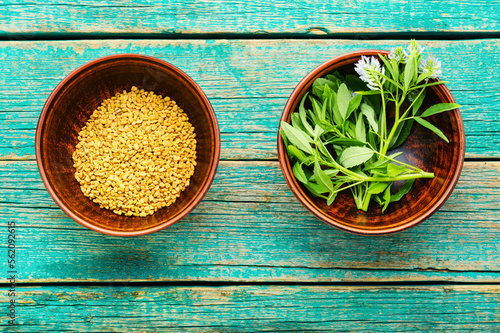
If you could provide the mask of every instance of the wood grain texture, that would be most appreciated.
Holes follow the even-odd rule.
[[[18,282],[93,281],[232,281],[259,282],[406,281],[453,281],[500,282],[500,218],[498,206],[500,199],[500,162],[467,162],[457,187],[445,205],[431,218],[420,225],[403,233],[379,237],[354,236],[337,230],[321,222],[302,207],[289,191],[277,162],[225,161],[220,164],[214,183],[202,203],[186,218],[173,226],[155,234],[134,238],[117,238],[96,233],[80,226],[66,216],[52,201],[40,180],[35,161],[2,161],[0,165],[0,183],[2,187],[0,201],[0,226],[14,220],[17,226]],[[7,227],[0,229],[0,238],[6,238]],[[0,264],[7,271],[6,260]],[[6,277],[2,276],[1,282],[6,282]]]
[[[389,49],[407,41],[298,40],[216,40],[132,41],[121,40],[113,41],[4,42],[0,42],[0,159],[34,158],[34,135],[39,114],[47,97],[60,80],[75,68],[95,58],[115,53],[135,53],[151,55],[170,62],[182,69],[200,85],[212,102],[220,124],[222,143],[221,159],[276,159],[276,141],[278,121],[288,96],[302,77],[323,61],[346,52],[362,49]],[[427,51],[443,60],[444,71],[442,78],[450,81],[448,86],[461,108],[466,134],[466,157],[500,157],[500,82],[495,74],[500,62],[500,42],[496,40],[471,40],[467,41],[423,41]]]
[[[147,34],[155,33],[166,36],[188,34],[266,34],[273,33],[311,36],[341,33],[358,33],[362,39],[364,33],[397,32],[497,32],[500,26],[496,15],[498,11],[498,2],[479,0],[465,2],[457,0],[435,1],[409,1],[397,0],[382,2],[376,0],[316,2],[304,0],[294,1],[280,0],[271,2],[259,0],[253,1],[246,0],[233,2],[223,1],[179,1],[165,0],[161,1],[143,0],[138,1],[124,0],[103,1],[89,0],[74,2],[53,0],[41,2],[18,2],[10,0],[1,0],[0,33],[22,33],[13,38],[30,38],[37,33],[66,34],[70,33]]]
[[[58,286],[18,287],[17,327],[7,327],[5,320],[0,323],[0,329],[7,329],[11,332],[203,332],[321,332],[327,331],[350,332],[498,332],[500,328],[500,287],[471,285],[449,286],[371,286],[367,287],[349,286],[332,287],[328,286],[275,286],[179,287],[157,286],[144,287],[126,286],[117,283],[104,287],[65,287]],[[0,296],[0,302],[5,305],[8,300],[3,292]]]

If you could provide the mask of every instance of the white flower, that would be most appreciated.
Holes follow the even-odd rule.
[[[407,58],[407,54],[406,53],[400,45],[399,47],[395,48],[391,48],[391,51],[388,57],[390,60],[394,58],[398,63],[406,63]]]
[[[385,74],[385,68],[381,67],[380,62],[374,57],[367,58],[369,57],[362,56],[360,60],[355,64],[355,70],[359,75],[361,80],[367,83],[368,88],[371,90],[380,90],[379,85],[386,81],[380,76]]]
[[[420,74],[425,73],[431,73],[430,78],[435,79],[440,75],[442,74],[441,66],[441,62],[435,58],[434,57],[430,57],[425,59],[424,60],[423,58],[419,64],[419,72]]]

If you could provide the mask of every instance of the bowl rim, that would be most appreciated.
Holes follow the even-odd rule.
[[[121,53],[100,57],[92,60],[80,66],[73,70],[62,79],[51,92],[44,105],[38,120],[35,137],[35,148],[36,160],[40,176],[45,187],[54,201],[68,216],[81,225],[97,232],[113,236],[119,236],[128,237],[144,235],[159,231],[172,225],[184,218],[200,203],[208,191],[214,179],[219,164],[221,147],[220,131],[217,118],[214,110],[207,96],[198,84],[186,73],[176,66],[168,62],[158,58],[145,55],[129,53]],[[160,64],[173,70],[186,80],[199,94],[205,104],[213,122],[213,129],[215,140],[213,145],[215,149],[214,163],[211,167],[207,180],[203,185],[200,194],[191,201],[188,206],[173,218],[163,223],[147,229],[136,231],[119,231],[103,228],[85,220],[68,208],[60,198],[56,194],[47,178],[42,159],[41,137],[49,107],[57,94],[70,80],[87,69],[100,63],[126,58],[146,60]]]
[[[334,219],[323,214],[315,208],[308,198],[301,195],[302,191],[291,172],[291,165],[280,134],[281,122],[286,120],[294,110],[291,110],[292,105],[309,87],[318,75],[336,63],[354,58],[359,58],[362,56],[368,56],[387,55],[390,51],[375,49],[368,49],[344,53],[329,59],[325,61],[306,74],[298,83],[290,95],[284,107],[278,128],[277,141],[278,158],[281,170],[287,184],[294,195],[301,204],[315,216],[327,224],[352,234],[368,236],[374,236],[390,234],[406,230],[423,222],[435,213],[451,195],[460,176],[464,161],[465,153],[465,135],[463,121],[459,109],[454,109],[455,117],[456,115],[460,141],[458,165],[454,173],[449,187],[438,201],[426,212],[421,216],[414,220],[408,223],[382,229],[360,229],[348,226],[338,222]],[[456,102],[448,88],[443,83],[439,86],[452,104]]]

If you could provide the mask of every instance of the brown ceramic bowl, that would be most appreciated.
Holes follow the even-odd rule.
[[[465,138],[463,124],[459,110],[450,111],[432,116],[429,120],[442,130],[451,142],[447,143],[415,122],[410,135],[404,144],[394,150],[404,152],[398,159],[435,174],[435,179],[417,179],[410,192],[399,201],[391,203],[383,214],[378,206],[372,203],[366,213],[357,209],[350,191],[341,191],[331,206],[327,206],[326,200],[312,196],[294,177],[291,164],[281,138],[278,132],[278,155],[281,168],[288,185],[298,200],[313,214],[328,224],[348,232],[365,235],[380,235],[402,231],[418,224],[430,217],[447,200],[458,180],[463,164],[465,149]],[[348,53],[328,60],[306,75],[293,91],[287,102],[280,120],[290,123],[291,112],[297,111],[303,95],[310,90],[315,79],[324,76],[337,70],[342,74],[355,74],[354,65],[362,56],[375,56],[389,52],[379,50],[371,50]],[[424,108],[439,102],[456,102],[445,84],[427,88],[427,96],[422,107]]]
[[[216,116],[210,103],[203,91],[188,75],[169,63],[152,57],[129,54],[109,56],[92,61],[75,70],[60,82],[50,95],[43,108],[38,123],[35,142],[37,163],[42,180],[53,199],[64,212],[77,222],[93,230],[111,235],[122,236],[135,236],[155,232],[171,225],[185,217],[202,199],[208,190],[216,173],[220,151],[220,135]],[[197,144],[197,165],[189,186],[170,207],[162,209],[147,217],[131,217],[121,216],[102,208],[84,196],[74,175],[75,171],[72,160],[79,132],[93,112],[102,101],[124,90],[129,91],[133,85],[163,96],[169,96],[186,112],[195,129]]]

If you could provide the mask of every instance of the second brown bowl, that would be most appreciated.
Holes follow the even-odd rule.
[[[396,149],[404,153],[399,158],[404,162],[408,162],[426,171],[435,173],[434,179],[417,179],[410,192],[399,201],[390,204],[383,215],[379,206],[371,205],[368,212],[358,210],[349,191],[341,191],[330,207],[325,200],[311,195],[294,177],[291,164],[282,140],[278,131],[278,155],[281,168],[286,181],[295,196],[303,206],[320,219],[330,225],[348,232],[365,235],[381,235],[405,230],[422,222],[436,212],[451,194],[458,179],[463,165],[465,150],[465,137],[463,124],[459,110],[456,110],[430,116],[430,121],[438,126],[447,136],[450,142],[445,142],[428,130],[415,124],[409,137],[404,144]],[[306,92],[311,90],[312,84],[316,79],[337,71],[342,75],[355,74],[354,65],[362,56],[388,55],[388,51],[374,50],[347,53],[329,60],[316,68],[304,77],[293,91],[285,106],[281,120],[289,123],[291,114],[298,109],[300,101]],[[436,103],[452,103],[456,102],[444,84],[427,88],[427,97],[421,107],[425,108]]]

